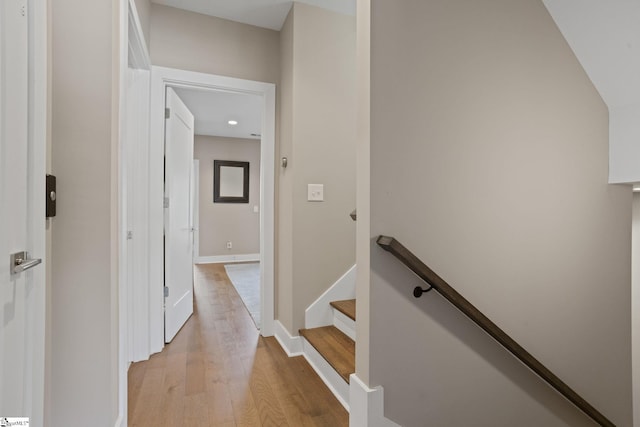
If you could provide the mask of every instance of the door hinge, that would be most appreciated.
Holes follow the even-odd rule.
[[[167,197],[165,197],[163,203],[163,207],[165,208],[169,208],[170,203],[170,199]]]
[[[166,287],[165,285],[164,290],[164,296],[165,298],[169,297],[169,287]]]
[[[170,117],[170,108],[165,108],[165,119],[169,119]]]
[[[132,240],[133,238],[133,231],[127,231],[127,235],[126,236],[127,240]]]

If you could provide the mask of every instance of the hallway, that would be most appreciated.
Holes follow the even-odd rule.
[[[275,338],[260,337],[245,307],[227,276],[222,264],[196,265],[194,276],[194,313],[172,342],[160,353],[152,356],[150,360],[132,364],[129,370],[129,389],[128,393],[129,425],[137,427],[175,426],[348,426],[348,414],[316,374],[303,357],[288,358]]]

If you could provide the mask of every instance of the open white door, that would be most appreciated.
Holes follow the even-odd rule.
[[[26,0],[0,1],[0,417],[29,417],[32,425],[43,425],[44,377],[44,365],[45,273],[40,260],[44,255],[45,214],[44,210],[45,148],[42,123],[44,102],[41,98],[43,85],[42,74],[33,68],[43,59],[35,56],[33,46],[38,46],[37,41],[31,44],[28,40],[36,34],[34,28],[35,10],[40,11],[41,4],[29,10],[33,3]],[[37,80],[28,80],[31,74]]]
[[[191,171],[193,160],[194,128],[194,117],[173,90],[168,86],[166,96],[166,105],[168,109],[165,138],[165,342],[170,342],[193,312],[193,236],[191,206]]]

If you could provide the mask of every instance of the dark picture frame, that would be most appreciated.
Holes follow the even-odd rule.
[[[249,162],[225,160],[214,160],[214,203],[249,203]]]

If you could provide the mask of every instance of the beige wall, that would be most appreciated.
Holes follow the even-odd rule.
[[[151,4],[151,21],[150,55],[154,65],[273,83],[277,83],[279,78],[279,33],[275,31],[155,4]]]
[[[356,326],[356,373],[360,380],[368,384],[369,380],[370,312],[370,175],[370,49],[371,43],[370,36],[371,4],[370,0],[357,0],[357,79],[358,83],[357,92],[357,213],[356,250],[357,277],[356,288],[357,319]]]
[[[135,4],[138,15],[145,40],[149,48],[150,36],[150,20],[151,4],[150,0],[135,0]]]
[[[194,157],[199,160],[199,257],[244,254],[256,254],[260,252],[260,235],[259,212],[254,212],[254,206],[260,207],[260,140],[229,138],[195,135]],[[249,203],[213,203],[213,160],[229,160],[250,162],[249,170],[250,174]],[[226,247],[226,241],[231,241],[234,246],[229,251]]]
[[[496,0],[488,3],[451,0],[389,2],[376,0],[372,1],[371,72],[371,238],[384,233],[398,239],[618,426],[631,426],[631,333],[630,303],[631,193],[628,187],[607,185],[608,120],[606,107],[539,0]],[[416,301],[410,292],[420,282],[387,253],[374,246],[371,250],[371,310],[370,383],[385,386],[385,416],[405,426],[420,426],[427,418],[432,426],[532,426],[589,425],[583,416],[433,292]]]
[[[296,163],[292,161],[286,168],[277,167],[278,193],[276,239],[276,260],[277,264],[276,277],[276,318],[295,335],[293,327],[293,187],[294,173],[297,167]],[[293,67],[294,61],[293,42],[295,18],[292,7],[280,33],[280,81],[278,103],[279,101],[280,122],[279,155],[275,158],[290,157],[293,152]]]
[[[304,310],[355,263],[355,225],[348,215],[355,207],[355,138],[356,102],[355,61],[355,18],[338,14],[301,3],[295,3],[281,36],[282,87],[281,156],[288,157],[289,165],[286,169],[280,168],[279,237],[281,257],[278,282],[281,290],[292,289],[292,305],[287,305],[288,296],[279,295],[278,317],[293,335],[304,326]],[[307,202],[307,187],[309,183],[324,184],[325,202]],[[291,241],[291,264],[283,257],[288,253],[288,241]]]
[[[117,349],[117,337],[113,333],[117,325],[117,303],[112,292],[117,279],[112,268],[112,251],[118,243],[113,234],[115,204],[112,198],[114,175],[111,161],[117,141],[112,126],[112,94],[118,83],[113,80],[112,35],[119,30],[112,27],[113,1],[104,0],[87,2],[63,0],[51,3],[51,172],[57,176],[57,216],[50,220],[51,237],[50,330],[50,417],[46,425],[57,427],[113,426],[116,420],[116,385],[114,371]]]

